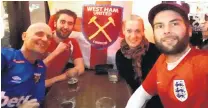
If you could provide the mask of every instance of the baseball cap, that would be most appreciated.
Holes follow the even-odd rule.
[[[172,10],[180,14],[184,19],[185,20],[189,21],[188,20],[188,14],[190,10],[190,8],[188,4],[182,1],[181,2],[171,1],[163,1],[163,2],[153,7],[150,11],[148,15],[148,19],[151,25],[153,25],[153,21],[155,16],[156,16],[156,14],[164,10]]]

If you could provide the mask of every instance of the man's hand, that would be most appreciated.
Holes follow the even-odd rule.
[[[26,102],[25,102],[19,106],[17,107],[20,108],[37,108],[41,105],[37,102],[37,99],[32,99],[30,100]]]
[[[61,53],[67,50],[69,51],[71,46],[69,45],[71,44],[65,44],[67,43],[60,42],[56,48],[55,51],[59,53]]]
[[[66,71],[65,73],[68,78],[73,77],[75,77],[79,75],[78,70],[76,68],[72,68],[67,70]]]

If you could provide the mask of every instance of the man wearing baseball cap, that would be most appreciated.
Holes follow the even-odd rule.
[[[142,84],[134,93],[129,100],[127,104],[126,108],[141,108],[145,106],[146,101],[156,94],[160,96],[162,103],[165,108],[208,108],[208,51],[204,51],[200,50],[190,47],[189,42],[189,38],[192,34],[192,30],[189,24],[188,15],[189,11],[189,7],[186,3],[182,2],[179,3],[175,2],[163,2],[157,5],[150,10],[148,18],[153,30],[155,42],[157,47],[162,53],[155,64]]]

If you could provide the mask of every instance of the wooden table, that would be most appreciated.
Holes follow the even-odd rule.
[[[108,97],[112,98],[115,102],[116,104],[116,108],[124,108],[127,102],[131,95],[130,89],[124,80],[120,79],[119,82],[115,83],[110,82],[108,79],[108,75],[95,75],[95,72],[93,71],[86,71],[83,75],[79,76],[79,87],[80,87],[78,91],[71,91],[70,88],[67,83],[67,80],[54,84],[51,89],[48,93],[45,100],[45,105],[44,103],[45,108],[60,108],[61,101],[65,98],[69,99],[75,96],[76,106],[75,108],[95,108],[95,106],[96,100],[97,100],[102,97]]]

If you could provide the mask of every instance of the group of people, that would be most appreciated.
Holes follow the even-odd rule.
[[[34,108],[40,107],[44,99],[45,94],[45,90],[50,88],[50,86],[59,81],[62,81],[68,78],[75,76],[80,75],[84,73],[84,63],[79,45],[76,40],[69,37],[74,27],[77,16],[74,12],[70,10],[65,9],[57,12],[55,16],[55,21],[54,23],[55,29],[53,32],[47,24],[43,23],[36,23],[31,25],[22,35],[23,44],[21,49],[17,50],[10,48],[2,48],[1,51],[1,90],[2,102],[1,107],[5,107]],[[70,68],[66,67],[69,59],[73,59],[74,67]]]
[[[148,15],[148,19],[153,29],[155,44],[161,53],[161,54],[150,71],[146,77],[137,89],[130,98],[125,108],[141,108],[145,107],[147,101],[157,94],[160,97],[163,107],[168,108],[208,108],[208,73],[207,69],[208,61],[208,50],[201,50],[191,47],[189,40],[192,34],[192,29],[189,22],[188,15],[189,11],[183,3],[169,2],[163,2],[155,6],[151,9]]]
[[[164,108],[208,108],[208,72],[206,67],[208,64],[208,51],[196,49],[190,46],[189,38],[192,34],[192,30],[189,24],[188,13],[189,11],[183,7],[183,4],[178,4],[175,2],[162,2],[151,9],[148,16],[149,21],[153,29],[155,44],[151,43],[145,38],[144,30],[144,23],[142,18],[136,15],[131,15],[130,18],[123,22],[122,30],[125,37],[121,43],[121,47],[116,54],[116,65],[120,75],[124,78],[131,88],[133,93],[128,102],[126,108]],[[54,26],[55,30],[51,32],[51,28],[45,23],[36,23],[31,25],[22,35],[23,45],[21,49],[17,50],[10,48],[1,48],[1,92],[2,102],[1,107],[35,108],[40,107],[45,95],[45,88],[48,88],[55,83],[66,79],[73,76],[84,74],[84,63],[78,42],[74,38],[70,38],[77,16],[74,12],[65,9],[57,12],[55,16]],[[66,68],[69,59],[72,59],[74,64],[74,68]]]

